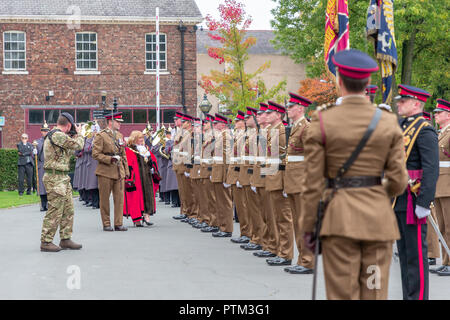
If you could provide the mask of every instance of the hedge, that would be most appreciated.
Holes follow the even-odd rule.
[[[18,189],[18,170],[17,166],[18,160],[18,149],[0,149],[0,191],[6,190],[13,191]],[[73,172],[75,167],[75,157],[73,156],[70,163],[70,172],[74,173]]]

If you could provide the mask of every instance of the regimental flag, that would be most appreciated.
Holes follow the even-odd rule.
[[[376,59],[379,61],[382,79],[382,86],[381,90],[383,97],[383,103],[391,104],[392,95],[392,83],[394,80],[394,75],[397,65],[397,53],[394,29],[394,7],[393,0],[370,0],[368,11],[366,31],[368,39],[374,42]]]
[[[325,36],[324,49],[325,62],[326,68],[331,77],[335,80],[336,70],[331,58],[336,52],[349,49],[349,25],[348,4],[348,0],[328,0],[326,11]]]

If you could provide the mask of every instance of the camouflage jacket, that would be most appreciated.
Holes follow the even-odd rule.
[[[75,136],[73,139],[66,134],[60,131],[55,131],[51,137],[53,144],[50,140],[50,138],[46,138],[44,142],[44,169],[52,169],[62,171],[70,171],[70,159],[74,152],[74,150],[82,149],[84,146],[84,138],[81,136]]]

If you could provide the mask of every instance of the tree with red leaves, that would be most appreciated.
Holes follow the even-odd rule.
[[[217,97],[222,105],[226,105],[232,113],[237,113],[237,110],[244,110],[248,106],[259,106],[259,102],[271,99],[281,102],[285,98],[279,93],[285,90],[286,81],[282,81],[276,86],[267,91],[263,80],[259,76],[262,72],[270,67],[270,62],[267,62],[261,66],[253,73],[246,73],[244,69],[245,62],[249,59],[248,49],[255,44],[257,39],[253,37],[246,37],[246,31],[252,22],[251,17],[246,14],[243,4],[233,0],[225,0],[225,4],[219,4],[220,20],[215,20],[209,15],[206,16],[207,26],[209,30],[208,36],[213,40],[218,42],[219,46],[208,48],[208,55],[219,62],[219,64],[225,64],[224,71],[211,70],[209,75],[202,75],[199,85],[208,93]]]
[[[298,93],[314,102],[318,105],[335,102],[338,97],[335,84],[327,75],[322,75],[321,79],[317,78],[308,78],[304,80],[300,81],[300,88]]]

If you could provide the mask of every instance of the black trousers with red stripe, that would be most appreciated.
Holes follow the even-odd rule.
[[[428,300],[429,296],[429,276],[428,253],[428,246],[426,241],[427,233],[427,224],[419,225],[408,225],[406,222],[406,211],[396,211],[396,215],[401,237],[397,242],[401,271],[403,295],[403,300]]]

